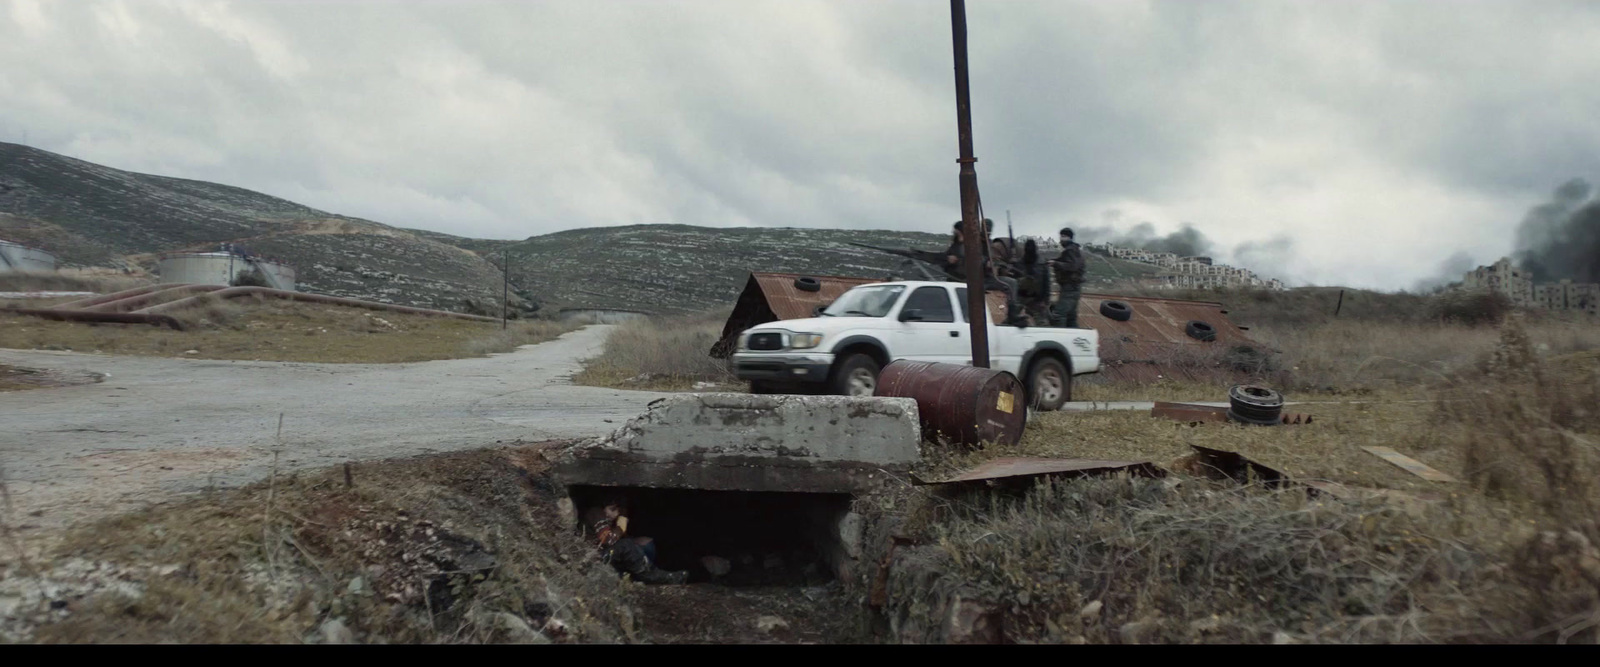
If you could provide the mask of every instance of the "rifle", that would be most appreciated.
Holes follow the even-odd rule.
[[[952,275],[945,268],[945,256],[942,252],[924,251],[912,249],[900,250],[850,242],[846,242],[850,245],[874,250],[906,258],[920,262],[933,265],[948,275]]]
[[[1015,262],[1020,260],[1017,248],[1009,209],[1006,213],[1008,228],[1009,250],[1011,254],[1011,259]]]

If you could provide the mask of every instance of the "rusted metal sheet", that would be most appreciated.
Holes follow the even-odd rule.
[[[1423,479],[1438,482],[1456,482],[1455,478],[1404,455],[1388,447],[1376,446],[1366,446],[1362,448],[1372,454]]]
[[[1162,378],[1169,378],[1202,382],[1241,375],[1233,366],[1239,353],[1234,350],[1243,346],[1265,350],[1228,319],[1221,303],[1093,293],[1084,293],[1080,299],[1078,318],[1079,326],[1095,329],[1100,335],[1101,374],[1114,381],[1152,382]],[[1126,321],[1113,320],[1099,313],[1101,301],[1120,301],[1130,306],[1133,315]],[[1210,324],[1216,332],[1214,340],[1205,342],[1189,337],[1185,325],[1196,320]]]
[[[1199,455],[1195,462],[1199,471],[1222,477],[1246,484],[1260,483],[1270,488],[1277,488],[1289,482],[1289,475],[1254,461],[1236,452],[1209,448],[1196,445],[1189,446]]]
[[[1166,473],[1149,461],[1134,461],[1017,457],[1006,457],[991,460],[952,477],[934,481],[924,481],[913,476],[913,482],[922,485],[941,485],[1024,479],[1043,476],[1066,475],[1079,476],[1125,472],[1148,477],[1162,477]]]
[[[732,354],[739,334],[752,327],[769,322],[813,317],[816,310],[832,302],[849,289],[862,285],[883,282],[878,279],[784,273],[765,273],[753,272],[736,302],[734,310],[726,322],[718,342],[711,348],[711,357],[726,358]],[[997,322],[1004,319],[1004,294],[992,291],[987,294],[992,319]],[[794,283],[801,277],[815,278],[820,283],[820,290],[813,292],[797,288]]]
[[[1021,382],[1008,372],[962,365],[899,360],[883,368],[879,375],[874,396],[914,398],[918,406],[923,438],[930,441],[947,440],[959,445],[978,446],[989,443],[1017,444],[1026,426],[1027,395]]]
[[[1229,421],[1226,407],[1167,402],[1155,402],[1151,412],[1153,417],[1163,417],[1190,424],[1213,423],[1223,423]],[[1313,420],[1313,415],[1296,413],[1283,413],[1280,422],[1285,425],[1311,424]]]

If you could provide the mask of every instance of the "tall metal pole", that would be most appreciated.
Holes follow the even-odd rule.
[[[508,249],[503,249],[503,287],[502,310],[502,325],[503,330],[508,328],[508,296],[509,274],[509,256]]]
[[[959,179],[963,226],[965,269],[968,294],[968,318],[972,348],[972,365],[981,368],[989,368],[989,347],[987,337],[987,304],[984,283],[983,263],[987,242],[983,237],[978,207],[978,193],[972,135],[964,0],[951,0],[960,156],[958,162],[960,166]]]

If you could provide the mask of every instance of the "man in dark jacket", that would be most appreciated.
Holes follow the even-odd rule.
[[[1086,264],[1079,245],[1074,240],[1074,231],[1070,228],[1062,228],[1060,232],[1061,253],[1051,264],[1060,290],[1056,301],[1051,309],[1051,325],[1057,327],[1078,328],[1077,312],[1086,270]]]
[[[1006,296],[1006,319],[1003,324],[1010,326],[1017,326],[1025,323],[1017,305],[1017,280],[1009,277],[997,276],[994,263],[984,256],[982,263],[985,290],[1002,290]],[[956,280],[965,281],[965,249],[962,222],[958,221],[954,226],[954,240],[946,252],[945,272]],[[985,240],[992,227],[990,221],[985,218],[984,222]]]
[[[1034,325],[1041,326],[1051,322],[1049,314],[1051,287],[1049,263],[1040,259],[1036,241],[1029,239],[1025,243],[1019,267],[1020,274],[1018,292],[1024,308]]]

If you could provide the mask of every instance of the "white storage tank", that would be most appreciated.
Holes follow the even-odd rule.
[[[228,252],[192,252],[188,253],[174,253],[163,255],[158,263],[158,274],[162,283],[175,283],[221,285],[232,285],[240,275],[255,269],[262,273],[271,288],[294,291],[296,287],[294,268],[277,262]]]
[[[56,258],[51,254],[45,251],[4,240],[0,240],[0,273],[33,272],[51,272],[55,270],[57,265]]]

